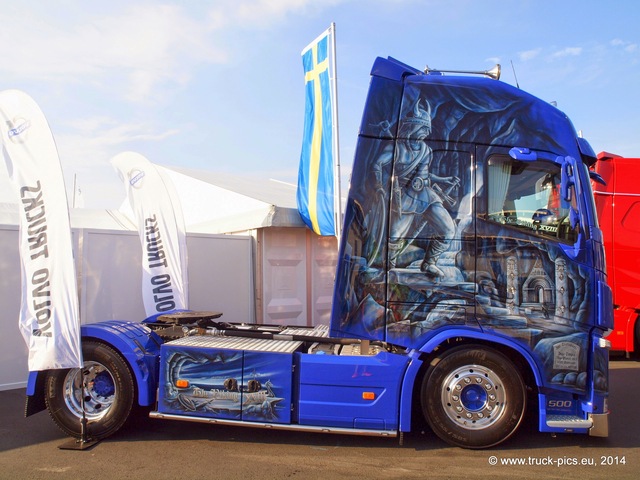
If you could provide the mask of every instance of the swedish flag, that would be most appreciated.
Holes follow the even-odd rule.
[[[332,104],[329,73],[329,29],[303,50],[302,57],[305,76],[305,117],[302,147],[298,178],[297,205],[301,216],[306,225],[319,235],[335,235],[334,174]]]

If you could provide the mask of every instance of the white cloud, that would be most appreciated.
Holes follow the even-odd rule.
[[[553,58],[561,58],[569,56],[580,56],[583,50],[582,47],[567,47],[555,52],[550,56]]]
[[[346,2],[350,0],[218,0],[209,12],[210,25],[216,28],[223,28],[227,26],[240,26],[248,28],[265,28],[273,26],[274,22],[282,21],[288,14],[297,13],[316,12],[325,8]]]
[[[67,123],[72,133],[62,133],[56,135],[56,141],[60,155],[64,159],[67,166],[82,166],[86,167],[89,160],[96,161],[106,161],[123,149],[128,149],[131,143],[140,141],[151,142],[159,141],[179,133],[178,129],[167,130],[159,132],[154,132],[146,125],[134,123],[123,124],[106,117],[97,117],[93,118],[74,120]]]
[[[3,49],[3,60],[0,71],[5,77],[34,79],[69,83],[92,82],[103,87],[109,87],[112,80],[125,82],[122,94],[131,100],[143,99],[152,94],[154,88],[166,82],[181,84],[188,80],[194,67],[201,63],[224,62],[226,58],[224,48],[212,41],[211,32],[204,21],[191,18],[178,6],[148,5],[129,7],[108,15],[99,15],[86,11],[82,15],[71,11],[68,18],[62,15],[53,16],[47,11],[33,11],[20,14],[10,11],[0,11],[0,44],[12,47]]]
[[[219,0],[208,5],[159,4],[155,2],[130,4],[115,0],[106,8],[84,2],[65,2],[60,5],[41,5],[29,8],[29,3],[12,6],[0,10],[0,44],[4,46],[0,75],[5,79],[34,79],[60,83],[89,84],[102,89],[118,89],[122,97],[133,102],[144,102],[153,98],[163,86],[185,86],[201,65],[227,62],[229,58],[229,43],[224,34],[240,27],[247,29],[267,28],[283,20],[288,14],[319,10],[349,0]]]
[[[525,51],[519,52],[518,54],[519,60],[525,62],[531,60],[535,58],[541,53],[542,49],[540,48],[535,48],[537,49],[533,49]]]
[[[622,50],[628,53],[635,53],[638,49],[638,44],[616,38],[616,39],[611,40],[610,45],[614,47],[618,47],[622,48]]]

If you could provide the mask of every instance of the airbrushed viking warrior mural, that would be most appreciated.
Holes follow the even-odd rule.
[[[532,348],[547,382],[583,392],[587,381],[587,352],[590,326],[584,323],[594,298],[592,275],[579,265],[581,252],[576,246],[580,231],[578,196],[562,179],[569,157],[580,158],[578,151],[566,151],[556,139],[569,135],[563,114],[552,106],[528,102],[526,96],[513,97],[508,91],[466,89],[464,76],[453,89],[451,80],[439,84],[437,77],[427,82],[409,82],[401,93],[396,82],[372,84],[359,138],[343,234],[348,237],[340,258],[350,266],[337,281],[332,332],[382,340],[410,348],[420,348],[442,328],[457,325],[464,330],[506,335]],[[597,357],[594,380],[595,389],[606,390],[606,358]],[[580,160],[570,164],[573,169],[584,168]],[[533,162],[531,151],[538,152]]]
[[[455,232],[455,226],[450,214],[443,206],[445,199],[453,206],[454,201],[450,195],[453,189],[458,187],[460,179],[454,176],[441,177],[429,172],[433,156],[432,150],[424,140],[428,138],[431,132],[431,117],[429,104],[425,102],[426,109],[422,108],[420,99],[418,98],[411,113],[403,118],[399,133],[400,138],[395,147],[395,173],[392,179],[390,235],[388,260],[390,268],[394,268],[399,256],[405,248],[407,238],[416,238],[428,225],[433,233],[421,264],[419,268],[429,276],[445,277],[445,273],[436,266],[437,260],[448,247]],[[372,165],[376,181],[375,190],[384,197],[383,178],[383,167],[394,162],[394,149],[388,145]],[[446,193],[440,185],[446,184]]]

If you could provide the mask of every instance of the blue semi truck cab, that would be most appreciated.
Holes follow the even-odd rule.
[[[71,436],[80,437],[83,412],[88,436],[103,439],[122,427],[135,404],[149,407],[154,418],[271,428],[398,437],[424,423],[445,442],[465,448],[486,448],[503,442],[517,430],[528,410],[538,415],[540,431],[608,435],[608,348],[604,336],[612,327],[611,290],[607,287],[602,236],[597,221],[588,168],[596,159],[588,143],[578,136],[569,119],[558,108],[496,79],[418,70],[390,58],[375,61],[357,144],[336,273],[331,325],[311,328],[225,323],[216,312],[171,312],[138,322],[112,321],[82,326],[84,369],[31,372],[28,385],[27,415],[47,407],[56,423]]]

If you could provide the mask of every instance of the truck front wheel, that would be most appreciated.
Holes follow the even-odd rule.
[[[113,434],[125,423],[133,406],[134,394],[134,385],[131,373],[125,361],[112,348],[94,341],[83,342],[83,351],[84,369],[51,370],[47,374],[45,382],[45,400],[49,413],[56,424],[66,433],[77,438],[81,438],[81,423],[83,407],[87,422],[86,431],[88,438],[101,439]]]
[[[522,376],[509,359],[498,351],[481,346],[461,346],[447,351],[432,362],[423,380],[421,391],[421,403],[424,416],[434,433],[450,444],[465,448],[487,448],[502,442],[511,436],[517,429],[523,419],[526,407],[526,391]]]

